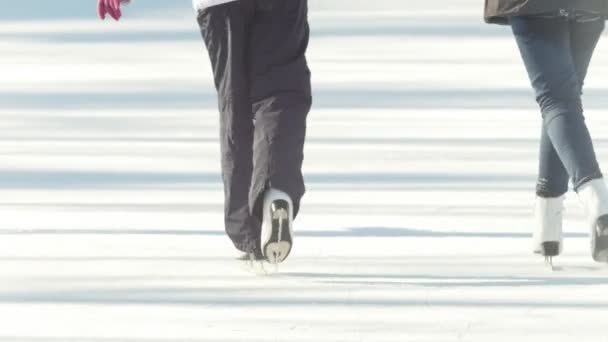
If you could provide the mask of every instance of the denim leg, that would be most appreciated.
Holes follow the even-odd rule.
[[[601,17],[600,20],[586,22],[570,21],[571,52],[579,82],[579,94],[582,95],[584,83],[586,78],[589,66],[595,50],[605,26],[605,20]],[[593,179],[602,178],[602,174],[593,148],[588,152],[593,154],[593,161],[596,167],[587,169],[589,171],[573,180],[574,191],[577,191],[579,187],[588,181]],[[587,126],[580,129],[585,134],[589,134]]]
[[[572,52],[571,21],[561,18],[514,17],[510,20],[512,28],[532,84],[543,116],[543,135],[541,142],[540,170],[538,188],[542,189],[541,194],[560,195],[566,187],[563,175],[564,168],[573,182],[575,189],[588,180],[601,177],[590,136],[584,121],[581,97],[582,80],[578,75],[583,68],[578,67]],[[587,39],[599,39],[599,35]],[[587,54],[592,56],[592,48]]]

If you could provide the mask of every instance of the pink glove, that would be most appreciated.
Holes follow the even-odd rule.
[[[101,19],[104,20],[107,14],[111,14],[109,15],[116,20],[119,20],[122,14],[120,8],[123,3],[127,4],[131,0],[98,0],[98,14]]]

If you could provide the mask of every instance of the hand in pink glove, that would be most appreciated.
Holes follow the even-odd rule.
[[[130,0],[98,0],[98,14],[101,19],[105,21],[106,14],[110,14],[110,16],[116,20],[119,20],[122,14],[120,8],[123,3],[126,4],[130,2]]]

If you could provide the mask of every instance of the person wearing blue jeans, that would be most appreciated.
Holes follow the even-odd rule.
[[[585,210],[591,231],[592,256],[598,262],[608,262],[608,191],[594,149],[591,136],[585,122],[582,98],[583,86],[595,48],[605,27],[608,2],[575,0],[569,0],[567,7],[561,7],[564,2],[540,0],[531,5],[524,5],[514,0],[486,0],[486,20],[491,23],[510,24],[542,113],[542,122],[539,163],[539,174],[536,189],[535,227],[533,237],[534,251],[550,258],[560,254],[563,248],[562,229],[563,202],[570,180]]]

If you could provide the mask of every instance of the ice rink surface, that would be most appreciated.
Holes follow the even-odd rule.
[[[572,194],[567,199],[565,252],[552,272],[529,250],[540,117],[509,28],[483,25],[481,0],[414,1],[310,0],[312,35],[309,59],[314,78],[315,106],[310,115],[305,167],[308,189],[296,228],[295,250],[274,276],[253,276],[232,259],[236,254],[223,232],[217,113],[208,60],[188,1],[136,1],[119,24],[97,22],[92,1],[14,3],[0,0],[5,10],[0,16],[0,342],[94,342],[441,341],[608,341],[605,319],[608,308],[608,267],[592,262],[581,208]],[[601,41],[589,76],[585,97],[587,117],[601,162],[608,162],[608,44]]]

